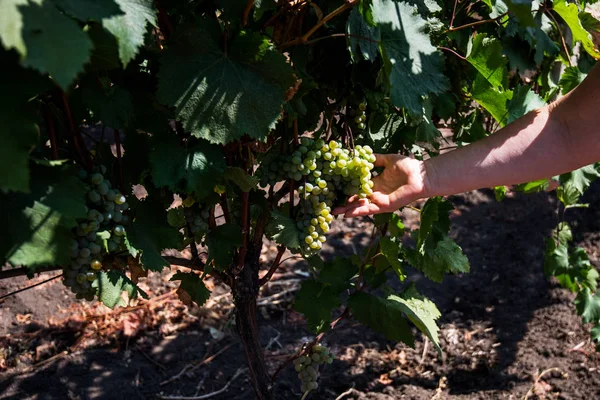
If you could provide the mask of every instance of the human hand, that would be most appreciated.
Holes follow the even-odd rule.
[[[395,211],[404,206],[420,198],[427,197],[426,170],[423,162],[397,154],[377,154],[374,165],[385,168],[379,176],[373,178],[373,193],[369,198],[361,199],[356,195],[349,198],[346,204],[333,210],[333,214],[344,214],[344,217],[355,217]]]

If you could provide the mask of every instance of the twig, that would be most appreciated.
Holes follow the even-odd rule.
[[[333,11],[326,16],[322,19],[314,26],[307,32],[302,36],[291,41],[284,43],[280,46],[281,49],[295,45],[300,44],[306,43],[311,36],[320,28],[326,23],[333,18],[358,4],[358,0],[347,0],[344,4]]]
[[[278,304],[273,302],[276,299],[283,297],[288,294],[292,293],[298,290],[299,286],[295,285],[297,286],[293,286],[290,288],[285,290],[263,298],[259,301],[257,303],[257,307],[261,307],[267,305],[274,304]]]
[[[452,23],[451,21],[450,27],[445,33],[453,32],[471,27],[492,22],[495,22],[505,17],[508,13],[508,12],[502,14],[495,18],[484,20],[477,21],[470,23],[457,27],[452,27]]]
[[[45,114],[48,133],[50,141],[51,148],[52,160],[58,160],[58,147],[54,123],[51,112],[48,110],[46,110]]]
[[[165,396],[159,395],[158,398],[166,400],[201,400],[210,398],[218,395],[228,390],[228,389],[232,382],[236,379],[242,374],[247,371],[247,368],[239,368],[230,380],[226,383],[224,387],[218,390],[204,395],[198,396]]]
[[[351,388],[342,393],[338,396],[337,396],[335,400],[340,400],[344,398],[344,397],[353,393],[355,389],[355,383],[353,383]]]
[[[43,281],[12,292],[8,293],[4,295],[0,296],[0,301],[1,301],[6,298],[17,294],[22,292],[33,288],[49,282],[63,276],[62,272],[61,274],[57,275],[53,277]]]
[[[456,7],[458,2],[458,0],[455,0],[452,14],[449,26],[452,30],[454,20],[455,18],[456,11]]]
[[[75,124],[70,108],[66,94],[62,91],[60,91],[61,99],[64,109],[65,114],[67,118],[70,132],[73,138],[73,144],[80,157],[80,160],[83,166],[86,170],[91,171],[92,167],[92,161],[89,152],[88,152],[82,137],[81,132],[76,129]]]
[[[430,341],[429,343],[429,339],[426,335],[425,337],[424,346],[421,358],[419,361],[419,366],[422,365],[425,360],[429,347]]]
[[[121,192],[125,192],[124,187],[123,171],[122,158],[121,144],[120,139],[120,134],[118,129],[114,129],[113,134],[114,132],[114,137],[116,149],[118,163],[119,175],[119,188]]]
[[[562,31],[558,22],[554,16],[550,11],[546,9],[545,12],[554,22],[556,24],[557,30],[560,36],[562,45],[565,52],[570,65],[572,68],[573,64],[570,54],[568,50],[564,36]]]
[[[444,50],[448,51],[452,53],[458,57],[463,60],[467,60],[467,58],[461,55],[454,50],[443,46],[439,46],[438,49]]]
[[[179,373],[172,377],[160,383],[160,386],[163,386],[167,384],[176,380],[180,379],[185,373],[190,372],[200,367],[209,363],[217,357],[229,349],[234,344],[229,344],[223,348],[213,355],[208,357],[205,357],[199,364],[195,365],[190,364],[183,368]]]
[[[271,278],[282,262],[281,259],[286,250],[286,246],[279,246],[278,248],[278,252],[271,266],[266,275],[259,280],[259,286],[262,286],[268,282]]]
[[[147,359],[152,363],[164,371],[164,370],[168,369],[165,366],[159,363],[148,355],[147,353],[143,351],[140,347],[136,347],[137,350]]]
[[[321,37],[308,41],[303,44],[307,45],[311,45],[318,42],[322,40],[333,38],[346,38],[351,37],[367,41],[374,43],[380,43],[380,41],[366,37],[358,35],[353,34],[341,33],[336,33],[338,34],[333,34]]]
[[[50,272],[60,270],[63,268],[59,266],[47,266],[45,267],[39,267],[32,271],[30,269],[23,267],[17,268],[13,268],[0,271],[0,280],[12,278],[20,276],[32,275],[38,273]]]
[[[557,371],[564,375],[564,373],[559,368],[555,367],[553,367],[545,370],[537,376],[532,386],[523,398],[523,400],[528,400],[529,396],[533,394],[533,390],[534,391],[536,386],[543,376],[551,372]]]

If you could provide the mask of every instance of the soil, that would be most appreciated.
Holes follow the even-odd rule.
[[[452,233],[471,261],[471,273],[446,278],[441,285],[430,282],[414,271],[409,271],[409,279],[437,304],[443,315],[439,321],[443,357],[419,334],[415,348],[392,342],[353,321],[344,320],[324,338],[337,358],[323,370],[318,390],[310,394],[309,399],[518,399],[525,398],[600,399],[600,358],[589,338],[589,326],[583,326],[572,303],[575,296],[544,276],[542,267],[544,238],[549,236],[557,220],[554,194],[513,195],[498,204],[490,191],[483,190],[452,197],[455,208],[452,215]],[[0,399],[154,399],[172,396],[200,396],[225,388],[211,399],[254,399],[254,394],[243,370],[232,379],[245,363],[240,343],[233,332],[231,299],[220,285],[215,286],[208,307],[185,307],[174,295],[175,284],[167,281],[174,271],[148,277],[147,290],[158,299],[115,312],[98,305],[80,304],[56,281],[19,294],[0,303]],[[271,372],[311,337],[302,317],[291,309],[293,293],[307,274],[304,263],[289,259],[272,282],[265,286],[262,295],[269,298],[260,304],[261,337]],[[600,255],[600,185],[594,185],[585,199],[591,208],[570,210],[567,218],[573,223],[576,243],[585,248],[597,268]],[[365,245],[371,229],[368,220],[338,221],[323,252],[325,257],[356,252]],[[299,381],[292,368],[284,368],[274,387],[275,399],[300,399]],[[28,284],[23,278],[0,281],[0,295]],[[418,212],[406,210],[402,216],[408,228],[416,228]],[[276,250],[267,244],[263,258],[266,269]]]

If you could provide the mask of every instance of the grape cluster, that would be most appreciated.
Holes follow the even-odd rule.
[[[333,355],[331,355],[328,349],[324,346],[318,344],[313,346],[308,353],[298,358],[293,361],[296,370],[301,381],[301,389],[302,393],[317,389],[318,385],[317,381],[319,373],[319,366],[323,364],[331,364],[333,361]]]
[[[366,113],[367,105],[365,102],[360,102],[357,107],[348,107],[347,112],[348,117],[352,118],[350,123],[352,127],[359,130],[359,131],[363,131],[366,127],[367,115]]]
[[[302,251],[307,255],[311,255],[319,251],[325,241],[334,217],[331,213],[332,207],[338,205],[341,198],[354,195],[364,198],[372,194],[373,185],[371,171],[374,167],[375,157],[372,150],[369,146],[356,146],[354,150],[344,149],[338,141],[331,141],[327,143],[320,139],[315,141],[309,138],[302,138],[301,145],[292,155],[292,165],[297,170],[293,172],[295,180],[297,171],[302,175],[302,182],[297,189],[301,200],[300,208],[303,212],[303,217],[297,223],[301,233],[301,240],[305,245]]]
[[[206,232],[209,230],[208,220],[209,216],[208,210],[201,210],[198,208],[194,210],[195,212],[190,222],[190,229],[192,234],[195,235]]]
[[[128,225],[129,217],[123,213],[128,210],[129,206],[124,195],[117,189],[111,187],[111,183],[104,176],[107,169],[103,166],[93,168],[92,174],[82,170],[79,176],[88,188],[87,197],[87,218],[77,220],[78,224],[74,229],[74,238],[71,248],[71,263],[63,268],[63,282],[65,286],[69,287],[78,299],[84,298],[89,301],[94,299],[96,289],[92,287],[92,283],[97,277],[97,273],[102,267],[102,259],[108,253],[119,251],[124,249],[123,237],[126,233],[123,225]]]

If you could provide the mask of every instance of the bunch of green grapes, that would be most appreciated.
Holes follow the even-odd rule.
[[[265,187],[269,185],[273,186],[278,182],[285,180],[289,175],[290,169],[290,165],[286,158],[287,157],[279,156],[265,162],[261,163],[261,167],[257,171],[256,175],[259,179],[259,183],[261,187]]]
[[[372,189],[373,185],[371,172],[374,167],[375,157],[372,150],[369,146],[358,146],[351,150],[343,148],[338,140],[325,143],[322,139],[314,140],[310,138],[303,137],[297,150],[292,153],[289,176],[297,181],[303,181],[298,187],[301,202],[299,206],[302,211],[302,217],[297,223],[301,233],[301,240],[305,245],[302,252],[306,255],[312,255],[320,250],[330,229],[330,224],[334,218],[331,212],[332,208],[342,202],[346,197],[354,195],[365,198],[373,193]]]
[[[192,217],[190,223],[190,229],[192,234],[195,235],[203,233],[208,231],[209,229],[208,221],[209,217],[209,213],[207,209],[202,210],[196,206],[193,211]]]
[[[302,393],[317,389],[318,385],[317,381],[319,374],[319,366],[323,364],[331,364],[333,361],[333,355],[331,355],[328,349],[324,346],[318,344],[313,346],[308,353],[298,358],[293,361],[295,368],[301,381],[301,389]]]
[[[129,224],[129,217],[123,213],[128,210],[129,206],[124,195],[117,189],[111,187],[111,183],[104,176],[107,169],[103,166],[93,168],[92,173],[88,174],[85,170],[80,171],[80,178],[87,186],[87,218],[77,220],[78,225],[73,231],[75,237],[71,247],[71,263],[63,268],[63,284],[71,289],[78,299],[84,298],[89,301],[93,300],[97,290],[91,285],[97,279],[97,273],[102,267],[102,260],[106,254],[120,251],[125,249],[123,237],[126,233],[123,225]]]
[[[350,124],[353,129],[357,129],[362,132],[366,127],[367,116],[366,112],[367,106],[366,102],[360,102],[357,107],[352,107],[348,106],[347,115],[350,119]]]

